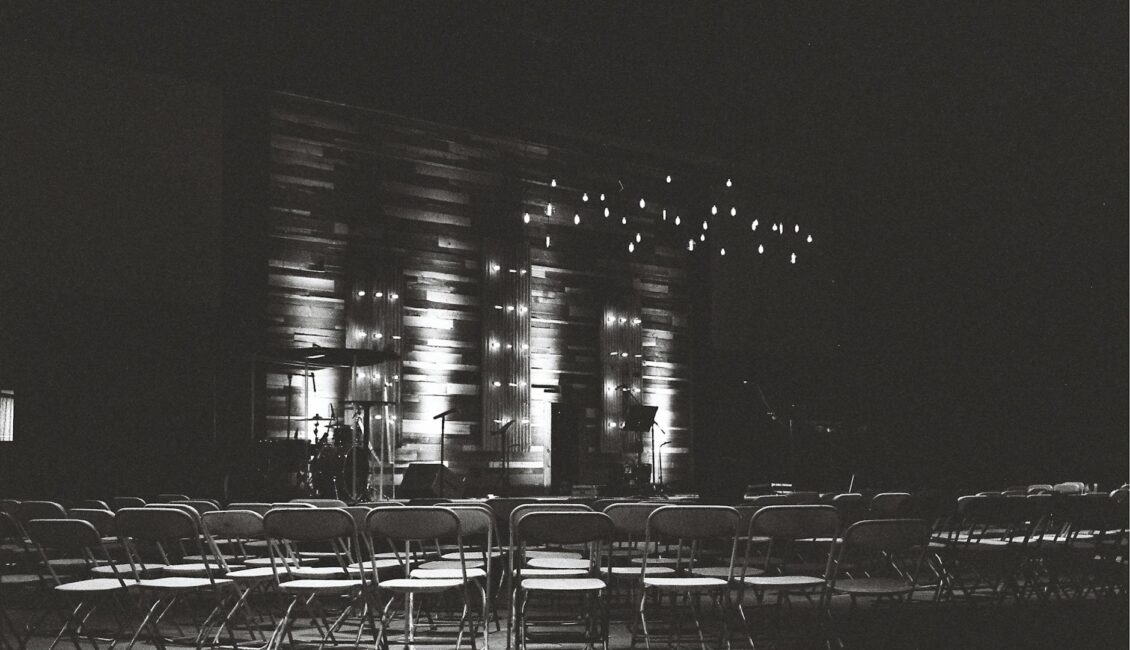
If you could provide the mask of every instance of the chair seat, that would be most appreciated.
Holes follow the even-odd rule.
[[[678,563],[678,559],[669,557],[647,557],[647,565],[674,565]],[[630,560],[636,564],[643,564],[643,558],[635,557]]]
[[[592,591],[607,588],[604,580],[596,578],[562,578],[556,579],[528,578],[521,581],[521,588],[530,591]]]
[[[578,569],[555,569],[533,568],[524,568],[515,571],[516,577],[565,577],[582,576],[588,573],[588,570]]]
[[[78,593],[104,592],[109,591],[119,590],[137,585],[137,580],[128,579],[121,581],[115,578],[93,578],[74,582],[61,584],[56,586],[55,590],[63,592]]]
[[[422,579],[462,579],[463,575],[463,571],[458,568],[434,569],[420,568],[412,571],[410,577]],[[470,567],[466,569],[466,577],[469,579],[482,578],[486,576],[486,572],[481,568],[472,568]]]
[[[747,575],[744,581],[747,584],[764,589],[782,590],[787,589],[803,589],[821,587],[825,584],[825,579],[813,576],[794,575],[784,576],[751,576]]]
[[[380,588],[400,593],[431,593],[440,592],[463,585],[462,579],[433,579],[411,578],[401,578],[382,581],[378,584]]]
[[[218,573],[223,569],[215,563],[206,564],[200,561],[199,563],[188,563],[165,566],[162,570],[165,574],[173,576],[184,576],[207,577],[209,572]],[[228,567],[237,570],[242,567]]]
[[[317,560],[336,559],[339,555],[332,551],[299,551],[298,554],[299,558],[306,560]]]
[[[270,558],[246,558],[241,563],[247,567],[270,567],[272,562]],[[288,558],[285,563],[292,564],[299,564],[303,563],[303,560],[298,559]],[[283,561],[276,558],[275,563],[279,564]]]
[[[207,578],[193,577],[164,577],[152,579],[143,579],[137,583],[142,587],[148,589],[186,590],[193,589],[210,588],[214,584],[218,586],[227,584],[231,584],[232,581],[227,579],[217,579],[213,581]]]
[[[559,569],[578,569],[587,570],[590,565],[590,561],[578,558],[552,557],[533,557],[528,560],[527,565],[534,568]]]
[[[690,572],[694,576],[719,578],[724,579],[729,576],[729,567],[716,566],[714,567],[697,567]],[[759,576],[765,573],[763,569],[752,567],[747,567],[745,577]],[[741,577],[741,571],[740,567],[735,567],[733,574],[735,580]]]
[[[858,578],[837,581],[834,586],[834,592],[874,596],[879,595],[896,595],[911,592],[912,588],[905,580],[894,578]]]
[[[376,559],[372,561],[354,562],[347,567],[350,571],[361,570],[371,570],[374,566],[378,570],[397,567],[401,566],[401,562],[393,558],[388,558],[384,559]]]
[[[605,573],[611,572],[613,576],[639,576],[641,573],[641,568],[637,567],[613,567],[604,569]],[[665,575],[674,573],[674,567],[662,567],[648,566],[644,571],[644,575]]]
[[[237,570],[229,571],[225,577],[238,581],[247,580],[256,580],[268,578],[272,578],[274,574],[272,567],[256,567],[252,568],[246,568]]]
[[[548,551],[547,550],[526,550],[525,555],[527,559],[540,558],[545,559],[549,558],[564,559],[578,559],[582,557],[581,553],[569,551]]]
[[[290,570],[290,575],[299,579],[310,578],[318,578],[340,576],[344,576],[347,571],[340,567],[292,567]]]
[[[58,558],[48,560],[49,566],[57,572],[66,573],[72,573],[84,571],[90,568],[91,563],[83,558]]]
[[[27,574],[0,574],[0,585],[12,585],[29,584],[44,581],[48,578],[39,575]]]
[[[473,559],[482,563],[484,555],[480,552],[472,552],[468,551],[464,553],[465,559],[469,561]],[[448,552],[441,555],[439,560],[456,561],[460,559],[459,553],[457,552]],[[501,557],[505,554],[501,552],[495,552],[493,551],[487,554],[493,559]]]
[[[722,579],[710,577],[691,577],[687,578],[673,577],[644,577],[644,585],[648,587],[654,587],[665,590],[676,590],[680,591],[687,590],[710,589],[726,587],[728,583]]]
[[[431,561],[425,562],[418,566],[417,569],[434,570],[444,570],[453,569],[458,570],[462,564],[458,561],[438,560],[440,561]],[[480,568],[485,566],[485,562],[480,560],[466,562],[467,568]]]
[[[188,555],[181,558],[184,563],[203,563],[206,556],[198,555]],[[235,563],[239,556],[225,554],[221,556],[226,563]],[[214,565],[218,564],[219,560],[215,556],[208,555],[207,557],[208,561]]]
[[[346,579],[339,580],[321,579],[299,579],[281,583],[278,588],[285,592],[300,592],[309,593],[313,592],[324,593],[346,593],[362,585],[362,580]]]
[[[131,565],[128,563],[120,563],[113,565],[104,565],[95,567],[91,570],[91,574],[96,576],[111,575],[115,575],[115,571],[120,574],[132,575]],[[133,564],[141,574],[157,572],[169,565],[156,563]]]

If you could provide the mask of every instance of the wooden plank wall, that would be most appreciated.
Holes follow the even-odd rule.
[[[280,93],[273,100],[268,238],[269,254],[268,338],[272,347],[392,347],[402,356],[398,364],[365,369],[369,384],[359,383],[345,371],[318,371],[317,394],[302,382],[290,382],[290,415],[326,414],[334,400],[394,398],[397,478],[411,462],[433,462],[439,459],[439,423],[431,417],[451,407],[459,410],[447,423],[446,461],[477,492],[498,491],[501,440],[489,433],[513,418],[511,481],[522,492],[542,492],[552,485],[550,404],[562,401],[582,415],[581,483],[605,483],[624,461],[653,457],[651,435],[633,438],[620,431],[627,395],[610,389],[626,383],[641,402],[658,406],[655,446],[662,445],[665,481],[691,479],[691,348],[688,329],[691,292],[686,234],[671,225],[679,204],[664,187],[665,168],[651,156],[610,148],[566,148],[483,134]],[[261,438],[285,435],[286,375],[269,370],[260,408]]]

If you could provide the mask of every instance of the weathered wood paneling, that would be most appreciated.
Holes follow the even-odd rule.
[[[278,94],[273,109],[269,219],[268,338],[276,349],[309,346],[387,347],[400,353],[401,361],[363,370],[367,377],[335,380],[315,396],[286,381],[285,373],[269,372],[264,393],[263,434],[284,435],[288,393],[292,417],[306,416],[307,400],[390,399],[399,402],[389,410],[398,478],[410,462],[439,460],[439,425],[431,416],[453,407],[460,411],[447,422],[446,461],[475,490],[497,490],[502,441],[489,433],[513,418],[510,482],[520,491],[550,486],[550,402],[567,401],[583,414],[582,481],[601,482],[614,464],[634,460],[641,449],[646,463],[661,444],[664,480],[690,479],[691,415],[687,233],[673,226],[680,200],[662,180],[666,172],[652,156],[613,148],[566,148],[450,128],[358,108]],[[610,388],[630,384],[638,401],[658,406],[656,441],[620,432],[626,395]]]

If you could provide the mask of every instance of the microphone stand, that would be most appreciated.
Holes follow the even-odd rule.
[[[650,479],[653,489],[661,489],[660,478],[658,478],[656,473],[658,468],[657,459],[658,457],[661,464],[661,457],[658,456],[655,444],[655,427],[664,433],[665,438],[669,438],[669,435],[653,418],[649,426],[649,431],[651,446],[651,454],[652,466]],[[642,402],[636,397],[629,386],[625,386],[617,389],[628,394],[629,399],[638,406],[643,406]],[[642,440],[640,450],[637,461],[642,460]],[[669,443],[665,442],[661,447]]]
[[[433,417],[433,419],[439,419],[441,424],[440,447],[440,458],[439,460],[441,467],[445,467],[445,424],[447,416],[457,413],[457,409],[452,408]],[[442,499],[445,495],[445,482],[441,476],[438,496]]]

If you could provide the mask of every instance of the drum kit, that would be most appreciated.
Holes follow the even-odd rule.
[[[287,440],[304,443],[304,461],[298,471],[298,492],[305,495],[355,502],[386,498],[386,482],[389,489],[389,498],[395,497],[395,481],[385,478],[386,466],[392,468],[397,445],[390,427],[390,411],[399,401],[388,398],[387,388],[382,388],[381,399],[342,399],[340,413],[331,402],[329,418],[319,414],[300,418],[291,417],[290,392],[287,393]],[[269,363],[300,371],[288,373],[288,378],[301,375],[307,383],[315,380],[313,370],[331,368],[349,368],[356,377],[358,367],[373,366],[399,357],[387,350],[313,347],[281,351],[260,359]],[[312,439],[298,441],[298,430],[293,423],[312,424]],[[374,438],[372,427],[375,415],[381,426]],[[293,429],[296,440],[288,438]],[[374,449],[374,442],[378,442],[379,452]],[[303,409],[308,413],[308,400]]]

